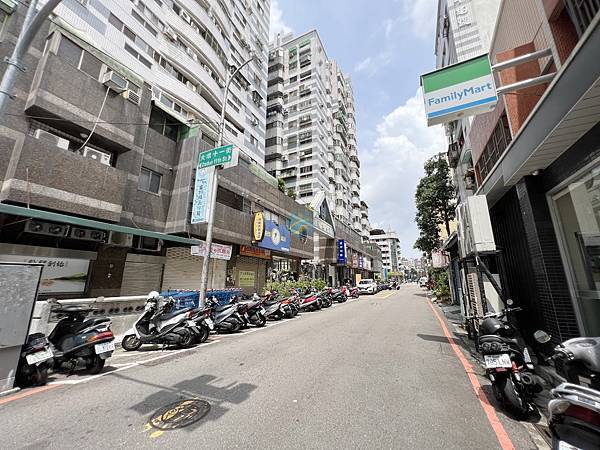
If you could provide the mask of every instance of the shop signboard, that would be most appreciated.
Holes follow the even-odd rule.
[[[255,257],[270,260],[271,258],[271,254],[270,250],[260,248],[251,246],[240,245],[240,255],[245,256]]]
[[[337,263],[341,265],[345,265],[346,263],[346,251],[345,240],[341,239],[340,239],[338,240],[337,241]]]
[[[445,252],[439,251],[441,252],[433,252],[432,255],[432,266],[435,268],[444,268],[448,266],[449,264],[449,258],[447,253]]]
[[[449,122],[464,117],[482,114],[493,110],[498,100],[495,83],[488,55],[486,54],[425,74],[421,76],[421,82],[428,126]]]
[[[364,269],[364,259],[363,255],[359,255],[358,264],[358,268],[360,269]]]
[[[0,261],[5,262],[43,264],[39,289],[39,293],[45,294],[64,293],[83,293],[85,290],[89,266],[89,260],[69,258],[32,256],[10,255],[0,255]]]
[[[351,259],[352,263],[351,264],[353,268],[358,268],[358,255],[355,253],[353,253]]]
[[[370,257],[369,259],[368,257],[363,259],[364,263],[364,269],[368,271],[372,270],[372,267]]]
[[[253,242],[259,242],[263,240],[265,233],[265,221],[263,212],[256,212],[254,215],[253,221],[252,234],[252,238]]]
[[[232,245],[227,245],[212,243],[211,246],[211,251],[210,258],[215,259],[230,260],[232,255]],[[202,242],[201,244],[195,246],[191,246],[191,255],[196,256],[206,256],[206,243]]]
[[[315,214],[313,218],[314,227],[323,234],[331,238],[333,238],[335,232],[333,226],[324,220],[320,218]]]
[[[264,235],[263,239],[257,244],[260,247],[283,252],[290,252],[291,237],[290,232],[285,225],[280,225],[272,220],[269,219],[265,220]]]
[[[253,271],[239,270],[238,273],[238,286],[243,287],[254,287],[255,285],[255,272]]]

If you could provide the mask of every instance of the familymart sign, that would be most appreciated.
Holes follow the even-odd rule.
[[[487,55],[483,55],[421,76],[421,86],[422,84],[428,126],[452,121],[464,116],[476,115],[491,111],[495,107],[498,98],[491,66]]]

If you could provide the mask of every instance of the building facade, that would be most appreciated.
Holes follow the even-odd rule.
[[[263,57],[233,82],[232,104],[227,107],[225,139],[240,149],[239,165],[223,170],[217,193],[214,237],[223,253],[211,262],[209,287],[240,287],[249,292],[259,291],[272,269],[299,273],[301,260],[313,257],[312,212],[278,190],[277,181],[263,169],[264,123],[266,91],[268,2],[254,2],[241,12],[237,6],[191,2],[81,2],[67,0],[60,5],[56,15],[44,23],[24,61],[29,70],[20,74],[6,115],[0,124],[0,260],[45,263],[40,295],[63,297],[137,295],[164,288],[199,289],[202,256],[191,255],[191,248],[205,236],[205,224],[191,224],[198,154],[215,146],[217,123],[227,68],[244,60],[251,48]],[[9,55],[24,20],[25,8],[20,4],[0,16],[1,58]],[[261,212],[270,227],[278,227],[279,242],[252,242],[251,225],[255,213]]]
[[[381,249],[383,269],[389,273],[395,273],[400,272],[402,263],[401,260],[401,254],[400,241],[397,235],[394,231],[390,231],[386,232],[380,229],[374,229],[370,231],[370,241],[377,245]]]

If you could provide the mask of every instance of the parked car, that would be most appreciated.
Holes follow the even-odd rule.
[[[378,292],[378,287],[376,282],[372,279],[364,279],[360,280],[357,286],[359,290],[360,294],[374,294]]]

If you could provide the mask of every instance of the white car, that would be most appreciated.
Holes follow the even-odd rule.
[[[361,280],[360,280],[357,286],[360,294],[373,294],[377,293],[377,286],[376,282],[372,279],[363,279]]]

